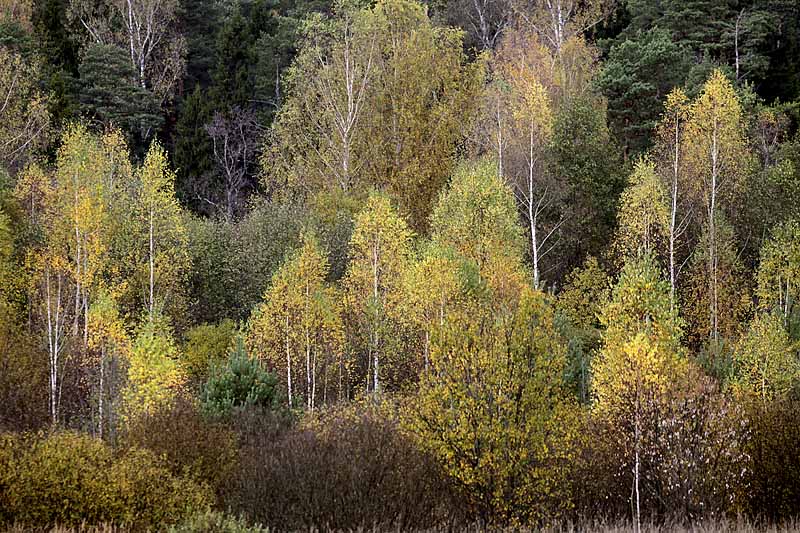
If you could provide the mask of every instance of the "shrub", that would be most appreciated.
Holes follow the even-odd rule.
[[[203,406],[205,411],[210,414],[223,415],[229,414],[234,407],[259,406],[264,408],[275,405],[277,378],[271,373],[264,369],[258,361],[249,357],[244,347],[244,340],[239,336],[236,346],[225,365],[213,368],[204,389],[203,398]]]
[[[228,349],[235,334],[235,323],[228,318],[216,324],[202,324],[190,329],[186,334],[186,341],[182,356],[183,366],[192,381],[203,383],[208,377],[210,368],[223,362]]]
[[[206,483],[216,492],[232,471],[236,460],[236,435],[221,422],[205,418],[199,411],[195,404],[185,397],[178,397],[172,404],[149,414],[142,415],[130,421],[123,433],[122,440],[126,448],[146,448],[159,457],[174,475],[190,477],[200,483]]]
[[[746,449],[752,462],[746,478],[747,486],[745,508],[748,513],[757,518],[767,518],[777,521],[796,517],[800,506],[800,429],[800,401],[792,399],[780,399],[766,404],[755,397],[752,401],[746,402],[751,431],[751,436]]]
[[[244,431],[239,469],[228,488],[227,506],[237,512],[246,513],[250,519],[283,529],[294,530],[322,527],[353,530],[363,526],[404,530],[433,526],[445,519],[456,503],[444,474],[434,459],[417,448],[412,440],[401,432],[394,417],[388,417],[373,407],[356,407],[337,409],[306,419],[296,427],[280,431],[281,424],[272,414],[256,432],[251,426]]]
[[[719,391],[713,381],[693,369],[689,376],[672,385],[666,393],[641,398],[640,417],[640,478],[639,483],[642,516],[651,519],[669,518],[687,523],[702,519],[719,518],[736,510],[736,498],[746,484],[742,474],[749,468],[745,447],[749,434],[744,416],[729,396]],[[633,420],[629,418],[599,416],[595,411],[589,419],[584,434],[582,451],[575,465],[573,482],[578,517],[596,517],[615,518],[631,516],[635,441]]]
[[[176,520],[207,507],[209,502],[208,491],[190,479],[173,476],[150,451],[130,449],[118,454],[100,440],[75,432],[60,432],[49,435],[3,436],[0,440],[0,461],[7,461],[1,481],[4,495],[1,500],[0,517],[7,521],[40,526],[55,524],[74,525],[108,522],[144,528]]]

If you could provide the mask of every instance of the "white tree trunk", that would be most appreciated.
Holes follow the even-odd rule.
[[[154,271],[155,267],[154,262],[154,209],[151,205],[150,209],[149,226],[149,319],[152,323],[154,312]]]

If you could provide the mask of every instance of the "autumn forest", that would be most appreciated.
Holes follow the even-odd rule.
[[[800,530],[800,6],[791,0],[0,0],[0,529],[19,531],[205,531],[209,532],[579,530],[666,531],[706,524],[707,531]]]

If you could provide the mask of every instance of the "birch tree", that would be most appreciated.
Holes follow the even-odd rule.
[[[425,229],[431,207],[455,164],[459,146],[469,132],[483,83],[484,61],[469,62],[463,50],[462,33],[456,29],[436,27],[420,4],[407,0],[381,0],[370,8],[341,3],[330,20],[314,17],[307,23],[297,59],[287,74],[287,99],[277,117],[262,159],[269,190],[284,187],[307,194],[332,189],[366,195],[372,187],[390,191],[414,230]]]
[[[683,141],[688,111],[688,98],[680,88],[675,88],[667,97],[664,114],[657,128],[657,139],[656,152],[658,159],[658,170],[664,182],[668,185],[669,197],[669,228],[668,232],[669,248],[670,296],[674,306],[678,278],[682,265],[678,264],[678,248],[690,221],[689,203],[686,199],[689,195],[685,164],[682,151],[684,147]]]
[[[187,378],[178,361],[177,348],[166,318],[158,312],[141,324],[131,347],[128,364],[128,378],[125,386],[121,392],[122,410],[122,418],[129,421],[143,415],[152,414],[169,405],[177,395],[186,391]]]
[[[402,276],[410,261],[412,232],[386,196],[375,193],[370,196],[365,207],[356,217],[354,230],[349,245],[350,262],[343,281],[345,304],[349,325],[349,339],[356,345],[350,348],[359,352],[360,366],[365,375],[364,387],[367,392],[379,392],[381,380],[391,369],[393,352],[392,345],[396,332],[391,316],[398,316],[389,310],[397,305],[402,293]]]
[[[109,208],[109,180],[113,181],[116,169],[105,139],[90,134],[84,127],[72,125],[66,129],[57,155],[55,171],[49,174],[34,166],[29,168],[17,183],[16,196],[25,208],[31,222],[38,225],[42,238],[32,250],[30,261],[34,273],[32,291],[38,318],[45,337],[50,369],[50,410],[53,423],[58,422],[64,368],[68,361],[78,362],[78,355],[87,353],[91,328],[89,309],[109,267],[112,227]]]
[[[304,180],[300,187],[310,189],[323,185],[347,191],[359,183],[364,162],[357,158],[366,139],[361,133],[365,128],[362,117],[368,104],[369,92],[375,77],[375,63],[380,52],[377,33],[366,12],[343,3],[337,7],[334,18],[328,21],[318,17],[312,17],[305,23],[299,53],[286,75],[289,96],[275,123],[275,137],[278,143],[271,154],[287,161],[286,171],[291,175],[290,181]]]
[[[283,384],[286,388],[288,406],[292,409],[295,397],[300,397],[307,410],[313,410],[318,405],[346,398],[350,367],[344,359],[344,334],[339,295],[325,281],[328,274],[328,262],[315,237],[305,233],[301,248],[289,258],[273,277],[271,284],[264,296],[264,302],[257,310],[251,320],[247,341],[251,352],[276,370],[277,375],[285,377]]]
[[[38,89],[39,70],[37,64],[27,62],[21,57],[6,47],[0,47],[0,163],[11,171],[22,168],[30,155],[43,145],[49,132],[48,98]]]
[[[422,360],[417,362],[417,374],[428,370],[430,366],[431,337],[435,328],[444,326],[444,321],[451,306],[460,301],[463,289],[462,270],[465,265],[449,250],[431,243],[420,259],[413,263],[403,274],[403,296],[397,310],[400,315],[398,319],[410,320],[422,336]]]
[[[502,105],[507,108],[505,125],[498,120],[495,136],[506,139],[504,149],[498,156],[502,170],[501,175],[511,184],[528,225],[530,245],[529,249],[533,270],[534,287],[538,288],[541,282],[542,260],[553,248],[563,219],[557,211],[559,196],[563,186],[553,174],[549,159],[554,123],[552,95],[554,91],[553,73],[545,66],[548,62],[549,55],[544,47],[534,40],[523,47],[519,43],[505,42],[498,55],[497,70],[504,83],[496,85],[503,90],[504,101]]]
[[[456,171],[449,186],[441,195],[431,218],[432,241],[438,245],[450,248],[461,257],[475,263],[480,271],[487,270],[494,261],[505,258],[511,262],[521,266],[525,246],[513,193],[497,174],[496,166],[490,159],[475,163],[466,163]]]
[[[112,44],[126,50],[134,71],[136,83],[142,88],[153,92],[162,103],[170,100],[185,70],[186,43],[182,35],[177,31],[179,16],[179,3],[175,0],[108,0],[101,2],[93,2],[85,0],[70,0],[68,15],[86,31],[89,40],[96,44]]]
[[[769,402],[781,397],[785,398],[800,381],[800,362],[797,355],[797,344],[792,342],[788,335],[781,316],[773,313],[760,313],[752,322],[747,332],[737,344],[734,351],[734,386],[743,392],[752,394],[758,398],[765,407]]]
[[[92,325],[88,346],[92,363],[97,366],[98,377],[96,399],[97,416],[95,428],[99,437],[103,438],[114,426],[115,417],[118,413],[119,403],[119,390],[122,380],[122,371],[130,355],[131,343],[116,304],[112,295],[107,292],[98,296],[89,310],[89,319]]]
[[[166,151],[155,141],[151,146],[142,165],[136,172],[136,187],[135,194],[139,249],[134,252],[139,272],[145,276],[144,289],[144,299],[148,320],[152,321],[158,309],[179,296],[189,266],[186,229],[181,216],[181,210],[174,193],[175,174],[169,167]]]
[[[616,235],[612,246],[614,255],[621,266],[625,261],[641,255],[658,256],[664,251],[665,239],[670,227],[667,195],[656,172],[654,163],[648,159],[640,159],[636,163],[628,181],[628,185],[621,195],[617,216],[618,224]]]
[[[544,294],[527,286],[520,291],[517,303],[500,312],[486,300],[496,297],[492,290],[476,291],[469,297],[447,309],[442,325],[434,324],[430,356],[430,371],[422,374],[419,393],[411,410],[411,427],[419,436],[422,444],[433,453],[464,490],[464,496],[476,515],[490,522],[523,522],[545,519],[558,513],[565,501],[563,471],[556,465],[571,459],[574,415],[562,383],[566,352],[553,324],[554,316]]]
[[[593,362],[593,395],[595,402],[593,407],[599,415],[615,421],[627,435],[624,443],[631,448],[625,451],[631,456],[632,506],[636,530],[639,531],[641,520],[641,488],[644,436],[644,426],[654,414],[651,407],[659,397],[665,393],[672,381],[686,373],[688,368],[680,346],[681,322],[669,300],[669,285],[661,280],[652,257],[646,255],[626,263],[609,303],[602,312],[601,321],[605,329],[602,338],[602,347]]]
[[[603,21],[612,11],[614,1],[605,0],[512,0],[512,6],[520,20],[538,34],[556,53],[560,52],[565,42],[572,37],[582,35]]]
[[[724,205],[737,191],[748,169],[748,153],[743,135],[744,129],[742,109],[732,85],[719,70],[715,70],[704,86],[702,92],[691,106],[683,140],[683,149],[695,191],[704,203],[708,236],[708,281],[711,298],[709,302],[710,330],[710,339],[716,343],[719,339],[718,317],[719,313],[718,283],[717,220]]]
[[[107,232],[109,224],[104,191],[105,159],[98,139],[81,126],[73,126],[65,133],[58,155],[55,174],[55,201],[59,216],[58,228],[51,228],[58,233],[69,227],[67,259],[71,264],[71,276],[75,285],[74,290],[73,335],[78,336],[81,319],[84,349],[88,342],[90,292],[103,268],[103,264],[108,248]]]
[[[788,221],[774,228],[770,239],[763,245],[757,275],[758,286],[757,293],[760,308],[765,311],[777,311],[782,318],[785,327],[794,329],[798,320],[800,296],[800,224],[795,221]]]

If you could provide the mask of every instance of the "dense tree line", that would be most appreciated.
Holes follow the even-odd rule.
[[[404,529],[476,521],[517,526],[606,517],[689,521],[740,515],[777,520],[794,517],[800,504],[800,306],[800,142],[798,135],[800,9],[790,1],[416,0],[359,1],[207,0],[1,0],[0,10],[0,396],[0,522],[115,521],[140,527],[193,516],[212,507],[285,528],[383,526]],[[30,506],[42,492],[64,507]],[[172,486],[161,507],[146,494]],[[74,470],[70,485],[59,486],[54,477]],[[96,485],[101,470],[109,490]]]

